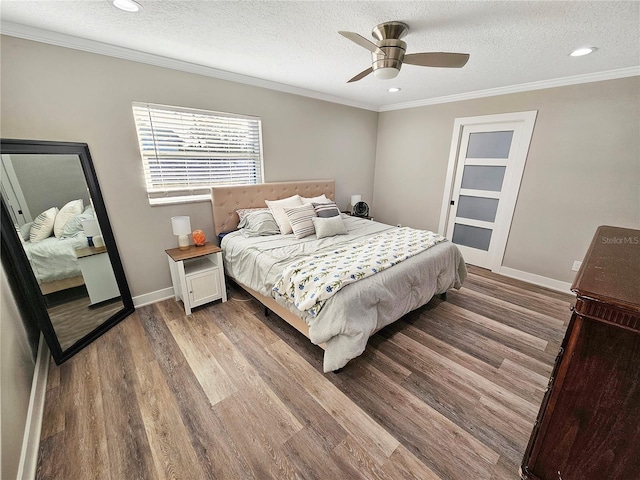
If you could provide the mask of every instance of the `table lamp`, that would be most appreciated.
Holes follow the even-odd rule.
[[[191,233],[190,216],[176,216],[171,218],[173,234],[178,236],[178,245],[180,250],[185,250],[189,249],[189,237],[187,236]]]

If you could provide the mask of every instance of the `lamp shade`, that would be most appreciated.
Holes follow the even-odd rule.
[[[361,195],[359,194],[352,194],[351,197],[351,206],[353,206],[357,204],[357,203],[361,201]]]
[[[171,218],[173,233],[175,235],[187,235],[191,233],[190,216],[175,216]]]
[[[89,219],[81,222],[84,232],[87,237],[93,237],[101,234],[98,222],[94,219]]]

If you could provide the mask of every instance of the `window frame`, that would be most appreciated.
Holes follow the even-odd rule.
[[[210,190],[212,186],[225,185],[264,184],[264,159],[261,117],[248,115],[134,101],[132,107],[139,152],[142,164],[145,189],[151,206],[206,201],[210,201]],[[212,181],[205,183],[188,183],[188,169],[196,167],[197,160],[193,159],[193,164],[188,163],[189,156],[197,157],[195,143],[190,145],[187,143],[193,135],[187,135],[188,129],[193,127],[195,123],[185,122],[183,118],[179,118],[180,113],[202,117],[212,117],[210,133],[214,131],[215,123],[222,123],[227,119],[245,122],[250,131],[246,136],[255,138],[249,149],[244,144],[225,141],[219,144],[222,148],[218,152],[213,149],[201,150],[205,153],[212,153],[211,158],[220,160],[221,164],[233,160],[233,154],[243,154],[248,159],[255,157],[246,164],[254,167],[257,174],[245,176],[255,178],[255,182],[245,181]],[[171,154],[159,154],[158,140],[169,137],[179,137],[180,131],[185,132],[185,139],[180,141],[185,146],[181,149],[171,150]],[[157,158],[168,155],[176,159],[186,160],[183,168],[187,171],[181,173],[177,167],[165,167],[164,173],[161,165],[154,169],[149,159]],[[174,187],[164,186],[162,182],[154,183],[151,178],[155,171],[155,175],[162,175],[167,172],[172,172],[170,176],[183,176],[187,181]],[[153,129],[152,115],[165,111],[167,116],[161,125],[172,130],[172,135],[156,135]],[[225,158],[223,148],[228,147],[241,146],[241,151],[227,152],[232,158]],[[175,123],[171,124],[170,115],[176,115]],[[226,175],[232,177],[234,171],[231,167]],[[150,142],[154,145],[151,149],[143,147]],[[150,119],[147,125],[143,123],[145,115]],[[141,132],[150,128],[151,132]],[[210,139],[210,135],[201,137]],[[240,126],[234,127],[241,131]],[[219,171],[224,172],[223,167]]]

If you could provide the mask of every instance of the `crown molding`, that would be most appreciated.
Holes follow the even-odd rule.
[[[481,98],[593,82],[636,76],[640,76],[640,66],[636,66],[606,71],[520,84],[452,95],[395,104],[384,105],[379,107],[302,88],[183,61],[69,35],[10,22],[0,22],[0,33],[15,37],[122,59],[185,72],[287,93],[357,108],[378,112],[392,111]]]
[[[540,81],[495,88],[422,100],[381,106],[378,110],[380,112],[399,110],[424,106],[454,102],[522,92],[587,83],[630,77],[635,76],[640,76],[640,66],[634,66],[625,68],[593,73],[572,76]]]
[[[88,52],[185,72],[287,93],[377,112],[379,107],[302,88],[249,76],[217,69],[201,65],[143,52],[136,50],[87,39],[10,22],[0,22],[0,34]]]

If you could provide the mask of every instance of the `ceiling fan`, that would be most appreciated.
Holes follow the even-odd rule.
[[[339,31],[341,35],[372,52],[372,66],[353,77],[347,83],[358,81],[373,72],[375,77],[381,79],[391,79],[397,76],[403,63],[420,66],[450,68],[461,68],[466,64],[469,58],[469,54],[458,53],[432,52],[405,54],[407,44],[401,40],[409,31],[409,26],[404,23],[395,21],[378,24],[372,31],[372,35],[376,40],[375,44],[355,32]]]

